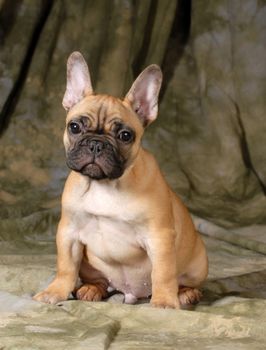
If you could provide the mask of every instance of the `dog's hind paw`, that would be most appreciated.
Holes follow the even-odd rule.
[[[189,287],[180,287],[179,290],[178,295],[180,304],[183,305],[193,305],[197,304],[202,296],[202,294],[198,289]]]
[[[78,300],[87,301],[101,301],[105,296],[106,298],[106,292],[103,287],[97,284],[85,284],[75,291],[75,295]]]

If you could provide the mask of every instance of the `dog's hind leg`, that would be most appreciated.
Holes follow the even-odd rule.
[[[202,241],[200,237],[198,237],[194,252],[194,256],[188,265],[185,272],[179,278],[178,285],[179,283],[179,290],[178,295],[180,304],[183,305],[196,304],[199,302],[202,295],[198,288],[206,278],[208,273],[208,260],[205,248]]]
[[[73,294],[78,300],[89,301],[99,301],[107,297],[108,282],[101,272],[92,267],[87,260],[88,259],[83,258],[81,265],[79,274],[82,284],[74,290]]]

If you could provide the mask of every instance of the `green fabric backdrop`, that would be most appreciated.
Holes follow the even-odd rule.
[[[192,2],[186,0],[150,1],[69,0],[43,1],[18,0],[1,2],[0,17],[1,21],[0,98],[2,136],[0,148],[1,156],[0,162],[1,202],[15,205],[22,198],[24,211],[26,199],[43,203],[43,197],[50,197],[60,193],[67,170],[65,166],[62,139],[65,115],[61,102],[65,87],[65,66],[68,55],[74,50],[80,50],[88,61],[96,91],[123,96],[136,76],[147,64],[156,63],[161,65],[165,76],[161,97],[159,118],[147,131],[145,143],[157,157],[173,187],[183,198],[194,213],[222,224],[237,224],[266,223],[265,183],[266,179],[265,142],[265,97],[266,57],[265,1],[248,0],[218,1],[199,0]]]

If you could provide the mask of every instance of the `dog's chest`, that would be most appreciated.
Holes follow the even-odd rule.
[[[118,221],[134,222],[140,220],[140,213],[139,206],[135,202],[134,197],[130,196],[127,192],[123,192],[119,190],[114,186],[98,183],[97,181],[93,181],[90,186],[89,191],[80,198],[82,207],[81,210],[88,214],[92,215],[99,218],[103,217]]]
[[[140,206],[127,194],[120,191],[110,186],[105,186],[101,184],[93,183],[90,187],[89,191],[81,197],[78,206],[78,214],[77,219],[80,223],[79,236],[80,241],[84,244],[93,255],[100,259],[105,261],[128,262],[132,259],[138,258],[139,254],[143,254],[143,250],[145,238],[145,220]]]

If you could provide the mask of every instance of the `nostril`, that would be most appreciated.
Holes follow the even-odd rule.
[[[96,146],[95,154],[98,154],[102,151],[103,147],[103,143],[97,143]]]
[[[91,153],[95,153],[96,143],[96,141],[91,141],[88,146]]]
[[[103,142],[95,140],[91,140],[88,146],[88,147],[91,153],[96,154],[94,155],[99,155],[102,151],[104,149],[104,145]]]

